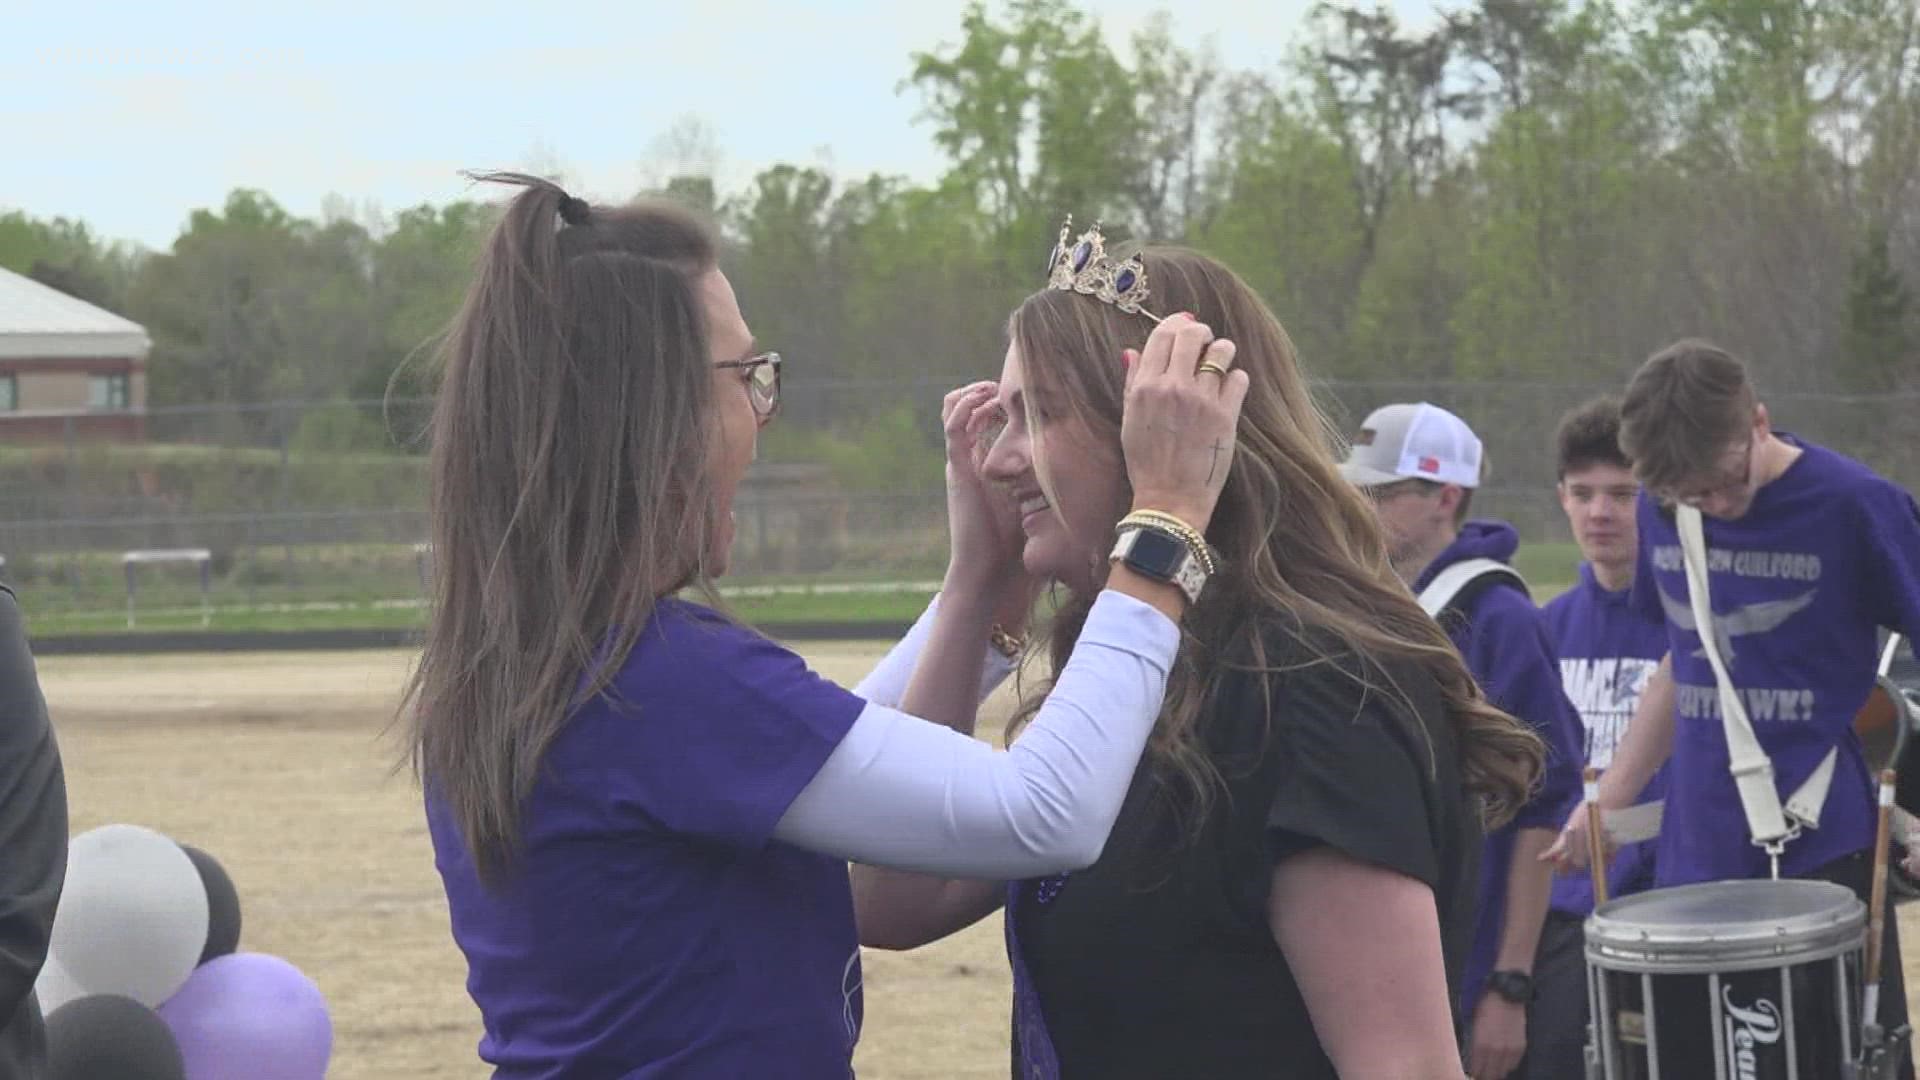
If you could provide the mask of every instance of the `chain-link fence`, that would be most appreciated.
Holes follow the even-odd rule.
[[[36,608],[118,617],[137,572],[143,605],[199,605],[198,568],[127,559],[128,552],[205,552],[210,601],[217,606],[413,604],[420,596],[426,535],[424,433],[429,402],[406,400],[152,409],[143,415],[141,438],[104,441],[77,423],[55,431],[45,418],[0,418],[0,549],[7,581],[34,592]],[[737,501],[736,579],[806,582],[921,579],[939,574],[945,545],[937,416],[941,395],[967,378],[789,382],[785,417],[763,437],[762,453]],[[1318,389],[1323,405],[1347,431],[1375,406],[1396,401],[1432,401],[1462,414],[1486,440],[1491,463],[1490,483],[1476,498],[1475,513],[1509,519],[1532,541],[1564,541],[1567,532],[1553,495],[1552,431],[1564,411],[1614,386],[1504,382],[1470,383],[1324,381]],[[1920,483],[1920,393],[1864,398],[1827,395],[1775,395],[1767,401],[1777,426],[1854,455],[1911,488]]]

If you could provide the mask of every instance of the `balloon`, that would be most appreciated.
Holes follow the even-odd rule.
[[[34,986],[34,990],[43,1016],[47,1016],[72,1000],[85,996],[85,992],[74,981],[50,951]]]
[[[173,995],[194,969],[208,939],[209,913],[207,891],[190,857],[171,839],[144,827],[121,824],[96,828],[71,840],[65,882],[52,933],[52,951],[73,982],[89,994],[122,994],[152,1008]]]
[[[158,1010],[176,1039],[192,1080],[323,1080],[329,1060],[333,1033],[325,999],[318,987],[292,964],[270,955],[242,952],[216,958],[197,968],[179,991]]]
[[[48,1080],[186,1080],[187,1074],[181,1052],[166,1024],[151,1010],[133,998],[117,995],[95,995],[78,998],[54,1010],[46,1019]]]
[[[192,861],[199,873],[209,901],[209,927],[207,940],[198,962],[202,964],[217,957],[231,954],[237,950],[241,931],[241,911],[237,891],[231,879],[219,862],[206,852],[191,845],[181,844],[182,848]]]

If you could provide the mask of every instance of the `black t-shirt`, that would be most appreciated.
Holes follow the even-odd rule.
[[[1102,857],[1084,872],[1018,885],[1014,926],[1065,1080],[1311,1078],[1337,1076],[1314,1033],[1307,1007],[1269,928],[1265,905],[1275,861],[1322,844],[1415,877],[1434,888],[1450,990],[1455,993],[1472,934],[1481,832],[1474,803],[1461,785],[1454,741],[1437,687],[1420,669],[1395,662],[1382,669],[1348,654],[1317,664],[1296,632],[1273,628],[1266,635],[1269,667],[1294,670],[1226,675],[1202,721],[1203,741],[1225,780],[1197,841],[1183,840],[1148,766],[1142,765]],[[1361,671],[1375,688],[1396,685],[1414,712],[1392,693],[1364,688],[1350,673]],[[1018,1031],[1014,1034],[1014,1076],[1027,1079]]]

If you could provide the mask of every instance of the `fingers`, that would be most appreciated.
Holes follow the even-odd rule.
[[[1569,826],[1559,834],[1552,845],[1538,856],[1539,861],[1552,863],[1559,872],[1567,873],[1584,868],[1587,861],[1586,838],[1584,832]]]
[[[1242,407],[1250,388],[1250,377],[1244,369],[1233,369],[1222,380],[1222,399],[1224,404],[1237,415]]]
[[[1230,339],[1216,338],[1207,343],[1196,366],[1196,374],[1222,379],[1223,383],[1225,374],[1232,369],[1237,352],[1237,347]]]
[[[973,438],[977,454],[983,456],[1002,430],[1006,420],[1005,412],[995,396],[989,393],[984,399],[974,404],[965,425],[965,432]]]
[[[972,430],[971,426],[976,412],[983,403],[992,403],[997,392],[997,385],[991,382],[984,381],[974,383],[951,392],[944,397],[942,408],[942,422],[946,436],[950,439],[956,439]]]
[[[1524,1042],[1517,1046],[1506,1034],[1498,1030],[1487,1030],[1490,1023],[1497,1029],[1500,1025],[1489,1015],[1483,1011],[1476,1015],[1469,1057],[1470,1065],[1468,1075],[1474,1080],[1506,1080],[1517,1067],[1525,1051]]]
[[[1153,330],[1142,352],[1125,351],[1122,359],[1127,365],[1127,385],[1131,385],[1137,375],[1156,376],[1190,374],[1197,378],[1217,379],[1220,392],[1225,396],[1232,384],[1228,377],[1234,369],[1237,347],[1230,339],[1216,337],[1211,327],[1184,313],[1165,319]],[[1243,393],[1246,383],[1244,377],[1241,384]]]
[[[1538,861],[1558,864],[1564,859],[1568,842],[1567,832],[1562,831],[1551,845],[1537,856]]]
[[[1005,422],[1005,412],[991,391],[972,405],[971,412],[966,424],[966,430],[972,434],[978,434],[993,426]]]
[[[1149,377],[1165,375],[1170,372],[1191,373],[1196,371],[1203,351],[1214,338],[1213,330],[1189,314],[1181,313],[1165,319],[1154,328],[1135,367],[1141,369],[1139,373]]]
[[[997,389],[995,382],[983,380],[968,384],[952,391],[945,395],[942,406],[942,423],[948,422],[963,403],[977,398],[983,394],[992,395]]]

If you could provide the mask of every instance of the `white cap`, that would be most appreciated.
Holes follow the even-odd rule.
[[[1342,475],[1358,487],[1373,487],[1407,479],[1424,479],[1472,489],[1480,483],[1483,454],[1482,442],[1464,421],[1447,410],[1425,402],[1414,404],[1394,404],[1378,408],[1366,418],[1341,469]]]

